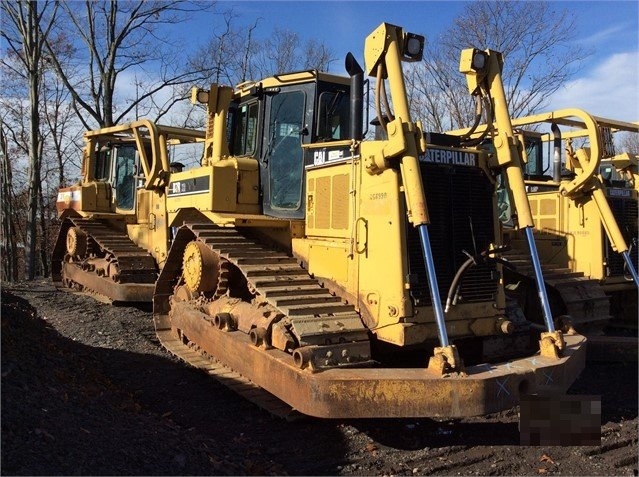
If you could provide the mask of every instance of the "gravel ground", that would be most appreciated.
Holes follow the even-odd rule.
[[[47,280],[2,286],[2,409],[2,475],[439,475],[638,475],[637,361],[589,364],[569,394],[602,396],[601,446],[559,447],[519,446],[518,409],[479,418],[456,420],[411,419],[323,420],[307,418],[289,422],[268,415],[198,370],[187,367],[162,348],[155,337],[149,310],[104,304],[87,295],[56,290]]]

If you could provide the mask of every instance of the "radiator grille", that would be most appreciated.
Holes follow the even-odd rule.
[[[636,200],[629,198],[608,197],[608,200],[614,216],[619,226],[628,246],[632,246],[631,253],[631,258],[636,270],[638,265],[638,252],[637,239],[638,208]],[[606,236],[605,242],[607,263],[609,276],[620,276],[624,275],[625,261],[621,255],[613,250],[609,240]]]
[[[428,227],[441,299],[444,301],[457,270],[468,258],[464,251],[474,255],[486,250],[491,242],[494,242],[493,201],[493,187],[481,169],[471,167],[440,165],[420,163],[422,176],[426,193],[426,199],[431,222]],[[461,284],[460,302],[481,302],[494,300],[498,284],[498,275],[494,264],[481,264],[472,267],[466,272]],[[411,291],[412,296],[418,306],[432,305],[419,235],[416,228],[409,224],[407,230]]]

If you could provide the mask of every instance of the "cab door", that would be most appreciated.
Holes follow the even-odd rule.
[[[117,211],[120,213],[134,213],[136,198],[136,181],[135,176],[138,169],[138,163],[137,150],[134,144],[128,145],[119,145],[113,149],[113,153],[115,157],[113,177],[113,186],[115,194]]]
[[[302,143],[308,135],[306,124],[308,97],[309,90],[301,85],[295,88],[282,89],[278,94],[266,96],[265,124],[262,151],[260,161],[263,210],[266,215],[284,218],[304,218],[304,165]]]

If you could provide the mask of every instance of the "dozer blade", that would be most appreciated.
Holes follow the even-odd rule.
[[[176,303],[171,318],[166,315],[155,315],[155,322],[158,335],[168,349],[186,361],[201,362],[202,356],[184,343],[185,339],[196,344],[203,351],[274,395],[301,413],[321,418],[437,417],[457,418],[488,414],[508,409],[519,404],[521,393],[545,394],[564,393],[584,368],[586,339],[580,335],[565,335],[566,347],[565,356],[557,360],[545,358],[538,355],[495,365],[489,364],[466,367],[467,377],[441,377],[429,373],[426,369],[400,368],[336,368],[315,372],[297,367],[289,354],[276,349],[266,349],[254,346],[247,335],[239,331],[223,331],[218,329],[199,312],[181,303]]]

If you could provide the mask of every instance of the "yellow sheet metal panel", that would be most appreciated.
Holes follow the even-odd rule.
[[[327,278],[341,284],[345,284],[348,279],[349,259],[347,261],[348,249],[345,243],[337,243],[329,241],[325,241],[322,243],[311,243],[309,249],[309,272],[315,276]]]
[[[307,173],[306,201],[307,205],[307,236],[314,237],[350,238],[353,225],[353,207],[354,203],[349,192],[351,185],[353,164],[348,160],[347,162],[309,169]]]
[[[331,188],[333,198],[342,198],[342,200],[333,200],[331,206],[331,220],[332,228],[346,230],[349,226],[349,220],[350,216],[349,211],[349,200],[343,200],[350,197],[349,190],[349,182],[350,176],[347,174],[340,174],[333,176]]]
[[[137,189],[137,215],[138,213],[137,222],[140,224],[148,224],[151,210],[151,196],[152,192],[144,189]]]
[[[167,193],[167,210],[170,212],[175,212],[182,208],[188,208],[192,207],[201,210],[211,210],[212,206],[212,187],[213,166],[206,166],[177,173],[172,174]]]
[[[325,176],[323,177],[318,177],[316,182],[315,201],[317,205],[316,212],[316,227],[319,229],[323,229],[328,232],[331,228],[330,220],[331,188],[331,180],[330,176]],[[334,234],[328,234],[332,236]]]
[[[59,191],[56,205],[59,214],[66,209],[72,209],[77,211],[90,212],[111,212],[111,186],[105,182],[94,181],[77,186],[72,186],[68,188],[64,188]]]
[[[557,213],[557,203],[554,197],[546,199],[542,199],[540,202],[540,215],[548,215],[555,216]]]
[[[314,200],[315,194],[315,178],[311,178],[307,177],[306,188],[307,199],[306,204],[306,229],[311,230],[315,228],[315,204]]]
[[[250,158],[233,158],[238,174],[237,204],[253,205],[256,207],[253,213],[259,213],[259,165],[257,160]]]
[[[232,212],[237,210],[237,188],[238,172],[230,163],[228,167],[206,166],[172,174],[167,196],[167,210],[172,213],[182,208],[195,208],[201,211]]]
[[[358,196],[359,213],[357,219],[362,225],[357,238],[360,264],[359,275],[360,298],[362,306],[366,307],[375,320],[374,327],[384,327],[401,322],[404,317],[412,316],[413,312],[406,284],[408,272],[407,255],[400,252],[405,244],[404,232],[406,225],[404,199],[400,191],[401,179],[398,170],[388,169],[377,175],[361,174],[362,182]],[[388,341],[397,342],[404,339],[399,335],[386,336]]]
[[[237,186],[238,174],[236,169],[232,167],[214,167],[212,177],[212,203],[211,210],[218,212],[231,212],[236,211],[237,203]]]
[[[565,201],[565,210],[566,222],[564,227],[568,241],[568,253],[571,263],[571,269],[581,272],[587,277],[598,279],[605,279],[604,255],[604,232],[595,203],[591,201],[575,204],[569,201]]]

